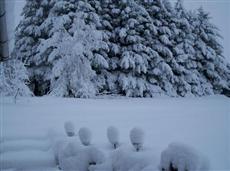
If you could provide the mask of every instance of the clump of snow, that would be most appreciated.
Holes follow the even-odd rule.
[[[70,158],[75,156],[79,154],[81,150],[81,145],[75,142],[68,142],[70,143],[66,143],[61,145],[59,143],[59,148],[60,146],[58,153],[57,159],[59,167],[63,169],[64,167],[65,169],[66,165],[71,165],[70,162],[66,161],[67,158]]]
[[[112,126],[110,126],[109,128],[108,126],[107,133],[107,137],[109,141],[113,146],[114,150],[115,149],[118,147],[119,143],[119,132],[117,128]]]
[[[96,166],[101,164],[105,161],[105,157],[103,153],[101,151],[94,147],[82,147],[78,152],[78,153],[73,156],[63,158],[61,164],[61,168],[65,171],[70,171],[74,170],[81,171],[85,171],[94,170],[95,167],[96,169]]]
[[[143,152],[137,153],[136,152],[127,150],[127,148],[119,148],[119,149],[113,152],[110,157],[113,171],[140,171],[154,164],[155,164],[154,156],[148,154]]]
[[[79,133],[78,132],[80,140],[83,145],[87,146],[91,144],[92,134],[89,128],[83,127],[84,128],[80,128]]]
[[[136,151],[138,151],[143,148],[144,138],[144,133],[142,129],[135,127],[130,131],[130,140]]]
[[[205,171],[209,170],[209,165],[207,159],[204,158],[201,154],[191,147],[190,146],[179,143],[171,143],[166,150],[163,151],[161,155],[160,168],[160,170],[165,171],[170,171],[174,170],[183,171]]]
[[[76,154],[78,150],[78,146],[80,146],[80,144],[78,139],[76,136],[68,137],[64,136],[60,136],[58,133],[53,130],[49,130],[49,131],[47,135],[50,141],[51,150],[53,153],[55,160],[56,165],[60,165],[60,163],[62,160],[64,158],[75,155]]]
[[[66,121],[68,122],[65,122],[64,126],[66,134],[67,134],[67,136],[71,137],[75,135],[75,129],[74,124],[70,121]]]

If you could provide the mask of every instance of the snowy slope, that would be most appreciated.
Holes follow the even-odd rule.
[[[72,99],[44,97],[40,98],[21,98],[17,100],[17,104],[14,104],[13,99],[9,98],[1,98],[0,106],[1,110],[1,150],[9,156],[17,157],[21,156],[20,152],[25,156],[24,160],[30,160],[26,154],[39,154],[41,157],[45,152],[46,160],[46,166],[50,167],[53,161],[52,157],[47,149],[49,146],[47,134],[51,128],[64,136],[64,122],[70,120],[75,124],[76,132],[81,127],[87,127],[91,129],[92,133],[92,143],[105,152],[111,150],[111,146],[108,141],[106,133],[107,127],[112,125],[117,127],[120,132],[120,139],[122,146],[132,149],[129,139],[129,131],[136,126],[142,128],[145,132],[144,151],[151,153],[157,158],[156,163],[159,164],[160,154],[171,142],[179,142],[190,145],[198,150],[210,159],[211,169],[216,170],[230,170],[230,137],[230,116],[229,99],[222,96],[211,96],[213,97],[193,98],[167,98],[145,99]]]

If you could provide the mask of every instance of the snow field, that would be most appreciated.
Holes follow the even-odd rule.
[[[0,151],[0,153],[12,151],[20,151],[25,149],[26,150],[34,150],[47,151],[50,147],[49,143],[47,141],[41,140],[32,140],[34,139],[29,140],[25,140],[21,139],[22,140],[13,140],[5,141],[1,142]]]
[[[168,149],[170,142],[180,142],[196,149],[209,159],[210,166],[210,170],[229,170],[229,99],[219,96],[205,98],[169,99],[168,98],[148,99],[89,99],[85,100],[81,99],[65,99],[42,97],[44,98],[20,98],[15,105],[10,99],[1,99],[1,117],[3,128],[1,136],[1,145],[11,141],[23,141],[22,137],[34,137],[33,141],[42,142],[40,137],[47,137],[39,148],[35,142],[34,147],[36,150],[32,150],[30,146],[28,151],[25,146],[32,145],[31,140],[24,142],[24,147],[20,150],[14,150],[14,157],[7,154],[13,151],[9,145],[8,150],[4,151],[11,159],[16,161],[21,158],[24,162],[34,163],[33,158],[29,159],[30,154],[36,156],[34,151],[40,156],[46,155],[46,163],[42,164],[44,157],[38,157],[32,170],[36,170],[38,167],[45,166],[46,170],[51,165],[55,169],[55,158],[59,159],[66,155],[66,160],[60,160],[65,170],[70,170],[77,166],[68,164],[81,159],[83,163],[91,163],[90,170],[104,170],[108,171],[112,168],[120,171],[125,170],[141,170],[145,171],[152,170],[158,170],[161,162],[161,152]],[[92,145],[85,147],[81,145],[79,137],[66,137],[64,129],[64,124],[66,120],[71,120],[75,127],[76,133],[82,127],[88,127],[92,132]],[[136,152],[130,141],[130,130],[134,127],[142,128],[145,134],[145,139],[142,151]],[[119,137],[120,145],[118,149],[114,150],[107,138],[106,130],[111,125],[115,126],[119,132]],[[91,146],[102,155],[105,161],[96,163],[89,159]],[[48,150],[43,150],[44,145],[47,141]],[[29,165],[24,164],[25,170],[29,168]],[[84,164],[82,171],[86,168]],[[54,131],[49,131],[51,127]],[[137,166],[132,163],[138,163]]]

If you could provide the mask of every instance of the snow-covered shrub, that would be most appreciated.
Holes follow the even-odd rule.
[[[190,146],[179,143],[172,143],[167,147],[168,148],[161,153],[161,158],[160,165],[159,167],[161,171],[207,171],[209,167],[207,159],[204,158],[201,154],[191,147]]]
[[[74,142],[62,141],[62,145],[60,142],[59,145],[59,151],[58,158],[60,162],[62,159],[77,155],[78,151],[81,149],[81,145],[76,143],[77,142]]]
[[[75,155],[78,152],[81,145],[76,136],[69,137],[58,134],[57,132],[53,130],[49,130],[47,136],[48,140],[49,139],[51,147],[51,151],[53,152],[55,159],[56,165],[60,165],[60,163],[62,159],[63,158]]]
[[[142,129],[136,127],[134,128],[130,131],[130,140],[136,151],[138,151],[143,148],[144,138],[144,133]]]
[[[72,142],[62,141],[57,144],[58,146],[58,153],[57,158],[59,167],[63,169],[65,167],[66,163],[66,159],[69,158],[74,157],[78,155],[82,149],[82,146],[76,142]]]
[[[142,152],[137,153],[133,151],[130,151],[123,147],[120,148],[112,153],[110,157],[110,161],[112,169],[112,171],[140,171],[149,166],[153,164],[156,164],[156,160],[155,162],[154,159],[155,157],[149,154]]]
[[[109,141],[113,146],[114,150],[115,149],[118,147],[119,143],[119,132],[117,128],[112,126],[110,126],[109,128],[108,126],[107,133],[107,137]]]
[[[67,123],[66,121],[64,125],[65,131],[68,137],[69,136],[70,137],[75,135],[75,129],[74,125],[71,121],[67,121]]]
[[[78,133],[80,140],[83,145],[87,146],[91,144],[92,134],[89,128],[83,127],[82,129],[81,127]]]
[[[3,96],[31,96],[32,94],[27,85],[26,85],[28,81],[28,77],[26,69],[23,64],[20,60],[9,59],[9,60],[2,62],[0,62],[0,95]]]
[[[67,157],[62,159],[61,165],[61,169],[63,169],[65,171],[74,171],[72,170],[81,171],[88,171],[95,170],[94,168],[98,165],[102,164],[105,160],[105,156],[104,155],[101,151],[94,147],[84,147],[86,148],[81,148],[76,155]]]

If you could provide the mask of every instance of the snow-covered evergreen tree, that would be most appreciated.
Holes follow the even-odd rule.
[[[53,35],[50,39],[45,40],[40,49],[51,46],[53,47],[53,51],[48,57],[53,66],[52,71],[50,77],[51,83],[50,90],[51,94],[61,96],[86,97],[90,97],[95,95],[97,91],[95,85],[93,84],[95,76],[95,73],[92,69],[91,64],[99,63],[107,65],[105,60],[98,54],[93,54],[93,50],[97,50],[101,45],[101,35],[99,31],[96,31],[93,25],[86,25],[84,18],[84,14],[80,13],[77,13],[73,22],[73,25],[70,31],[74,32],[73,33],[73,37],[64,27],[58,31],[55,31]]]
[[[148,66],[148,70],[147,75],[148,75],[148,79],[151,83],[156,85],[162,89],[166,94],[172,96],[176,96],[177,94],[173,85],[175,78],[171,65],[174,60],[173,52],[172,51],[173,43],[171,39],[172,33],[173,28],[174,30],[174,25],[172,24],[173,8],[167,0],[156,0],[154,1],[148,0],[146,1],[139,1],[139,4],[143,6],[149,14],[152,20],[152,23],[156,31],[155,35],[151,35],[152,39],[150,42],[150,46],[153,50],[153,58],[150,62]]]
[[[211,94],[208,92],[221,93],[225,89],[230,89],[230,70],[229,65],[226,60],[223,56],[223,49],[218,41],[220,37],[217,27],[210,22],[210,18],[209,14],[205,12],[202,8],[198,8],[198,13],[196,19],[194,23],[194,31],[193,29],[195,40],[194,44],[195,50],[195,56],[196,60],[197,70],[203,79],[204,81],[199,91],[202,91],[200,95]]]
[[[121,50],[121,54],[119,63],[120,71],[118,81],[122,91],[128,96],[136,97],[137,96],[141,97],[146,96],[149,91],[149,84],[146,79],[146,75],[149,63],[152,60],[150,54],[152,49],[150,48],[148,43],[150,35],[155,35],[155,28],[152,23],[149,15],[145,9],[140,6],[134,1],[126,1],[126,3],[123,3],[124,8],[121,13],[121,19],[122,19],[120,28],[117,32],[118,38],[122,46]]]
[[[23,18],[16,29],[15,40],[14,54],[15,58],[16,58],[24,62],[27,67],[29,75],[30,81],[30,87],[35,94],[36,95],[42,95],[47,93],[49,84],[44,76],[47,71],[47,66],[44,61],[46,60],[35,55],[38,53],[37,48],[42,38],[47,38],[47,34],[41,29],[41,25],[48,16],[51,6],[53,5],[52,0],[27,0],[22,12]]]
[[[3,96],[31,96],[32,94],[27,85],[26,85],[28,82],[28,78],[26,69],[23,64],[20,60],[12,59],[8,59],[7,61],[1,62],[0,63],[0,95]]]
[[[178,95],[183,96],[190,96],[192,95],[191,88],[192,90],[192,85],[190,85],[191,81],[186,78],[190,78],[192,76],[194,69],[188,64],[191,64],[194,58],[194,53],[195,51],[193,46],[194,38],[192,32],[192,27],[190,23],[189,22],[189,18],[188,13],[183,6],[183,4],[182,0],[178,0],[175,5],[175,9],[173,19],[173,25],[174,23],[175,27],[173,30],[172,38],[174,42],[173,43],[173,51],[174,59],[172,62],[171,66],[173,71],[176,76],[174,86],[176,90]]]
[[[108,93],[137,97],[151,97],[164,94],[171,96],[200,96],[223,92],[230,89],[230,66],[222,54],[223,49],[219,43],[219,35],[218,30],[210,21],[209,15],[200,8],[197,13],[184,10],[182,0],[178,0],[174,9],[168,0],[124,0],[120,1],[112,0],[31,0],[27,0],[23,13],[24,17],[17,29],[14,56],[26,63],[31,83],[31,88],[35,95],[51,94],[57,96],[88,97]]]

